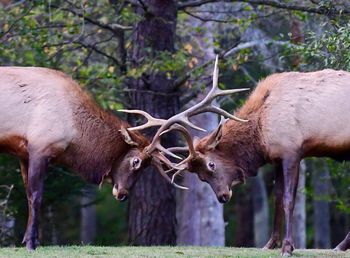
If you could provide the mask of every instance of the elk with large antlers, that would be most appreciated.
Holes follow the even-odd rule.
[[[179,130],[184,134],[188,143],[189,156],[183,161],[172,167],[178,170],[174,175],[184,170],[196,173],[202,181],[209,183],[216,194],[220,202],[225,203],[229,201],[232,194],[231,187],[244,182],[247,177],[255,176],[259,168],[268,162],[277,165],[275,185],[276,191],[274,228],[270,239],[265,248],[269,249],[277,247],[280,241],[280,230],[284,212],[285,220],[285,236],[282,248],[282,255],[291,255],[294,248],[292,236],[292,219],[299,173],[299,164],[302,158],[313,156],[325,156],[334,158],[338,160],[348,160],[350,156],[350,120],[345,116],[340,116],[350,110],[350,72],[327,70],[305,73],[289,72],[271,75],[257,85],[255,90],[243,106],[236,114],[248,121],[243,121],[235,119],[225,121],[211,134],[193,143],[187,129],[181,125],[188,124],[188,114],[199,114],[195,111],[185,111],[185,123],[171,117],[165,123],[167,128]],[[347,250],[350,246],[350,232],[341,244],[337,245],[336,250]],[[181,149],[175,147],[168,150],[175,152]],[[213,85],[218,83],[215,75]],[[198,110],[205,110],[200,104]],[[165,131],[160,129],[161,133]]]
[[[49,164],[60,164],[74,171],[92,183],[101,184],[104,179],[109,179],[113,185],[113,195],[121,202],[127,198],[128,192],[140,174],[141,169],[152,162],[166,179],[171,182],[170,178],[165,174],[161,162],[166,158],[157,151],[153,151],[152,156],[143,151],[150,142],[138,132],[130,132],[126,129],[129,125],[112,114],[102,110],[72,79],[60,72],[44,68],[25,67],[0,67],[0,108],[1,112],[0,123],[0,151],[15,155],[20,159],[21,171],[27,193],[29,213],[27,228],[23,241],[30,250],[35,249],[38,244],[38,219],[42,198],[45,173]],[[157,147],[163,149],[159,143]]]

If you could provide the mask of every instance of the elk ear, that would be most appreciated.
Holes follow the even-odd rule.
[[[131,137],[131,135],[130,135],[128,130],[122,126],[120,130],[119,130],[122,136],[124,141],[128,144],[132,146],[138,146],[138,143],[134,141]]]
[[[193,139],[193,145],[196,146],[199,144],[200,140],[201,139],[197,136],[194,136]]]
[[[213,133],[212,133],[207,141],[207,148],[208,150],[215,149],[219,142],[220,142],[222,135],[222,124],[223,126],[222,122]]]

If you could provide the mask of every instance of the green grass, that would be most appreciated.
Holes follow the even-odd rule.
[[[45,247],[39,247],[35,252],[29,252],[24,248],[4,248],[0,249],[0,257],[8,257],[12,258],[19,257],[55,257],[59,258],[78,257],[146,257],[164,257],[168,258],[197,257],[238,257],[242,258],[255,257],[263,258],[276,257],[280,257],[280,250],[267,251],[254,248],[233,248],[227,247],[223,248],[209,247],[129,247],[109,247],[87,246],[70,246],[56,247],[49,246]],[[334,252],[331,250],[295,250],[293,257],[323,257],[327,258],[338,257],[350,257],[350,251],[346,252]]]

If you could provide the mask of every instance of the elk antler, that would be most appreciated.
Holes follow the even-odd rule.
[[[157,169],[164,178],[170,183],[176,187],[183,190],[188,190],[188,188],[183,186],[181,186],[175,183],[173,179],[170,179],[164,170],[162,166],[161,162],[158,162],[160,161],[156,159],[152,159],[152,163]],[[177,173],[176,171],[175,175]]]
[[[128,129],[131,130],[143,129],[154,126],[160,126],[153,139],[150,145],[145,148],[145,151],[151,154],[153,151],[159,147],[159,139],[162,133],[175,124],[179,124],[183,126],[188,126],[197,130],[206,131],[190,122],[189,118],[200,113],[208,112],[212,112],[235,120],[241,122],[247,122],[247,120],[244,120],[237,117],[218,107],[211,105],[214,98],[225,95],[239,92],[249,90],[249,88],[236,89],[228,90],[220,90],[218,87],[218,76],[219,72],[218,65],[218,54],[215,61],[213,76],[213,84],[211,89],[206,97],[201,101],[195,105],[184,111],[180,113],[173,116],[166,120],[162,119],[156,119],[152,117],[147,113],[143,111],[139,110],[133,110],[129,111],[121,110],[119,111],[130,113],[136,113],[144,115],[148,120],[146,124]]]
[[[213,75],[213,84],[211,89],[205,98],[197,104],[182,112],[173,116],[166,120],[154,118],[149,114],[141,110],[118,110],[122,112],[140,114],[146,117],[147,123],[137,127],[128,128],[128,130],[140,130],[155,126],[160,126],[160,127],[153,138],[151,143],[143,150],[149,155],[153,155],[153,157],[157,157],[157,161],[154,164],[163,176],[170,180],[170,178],[166,176],[166,172],[162,168],[161,162],[165,163],[171,169],[167,171],[178,170],[173,176],[171,182],[173,185],[175,176],[188,167],[185,165],[187,161],[197,155],[195,151],[191,137],[185,126],[188,126],[197,130],[206,131],[190,122],[189,118],[195,115],[206,112],[213,112],[240,122],[247,122],[247,120],[241,119],[218,107],[212,105],[213,100],[217,97],[249,90],[248,88],[225,90],[220,90],[218,87],[218,78],[219,74],[218,61],[218,54],[215,60]],[[160,143],[160,136],[172,130],[178,130],[183,134],[188,144],[189,150],[189,155],[186,159],[175,165],[172,163],[164,156],[160,153],[154,152],[156,149],[173,157],[180,158],[171,151],[171,149],[165,149]]]
[[[151,115],[144,111],[140,110],[130,110],[120,109],[119,112],[129,113],[134,114],[138,114],[142,115],[147,119],[147,123],[146,123],[142,125],[130,128],[128,128],[129,131],[142,130],[151,127],[156,126],[160,126],[166,122],[166,120],[164,119],[160,119],[152,117]]]

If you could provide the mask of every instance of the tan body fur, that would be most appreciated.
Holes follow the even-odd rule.
[[[302,157],[313,156],[329,156],[341,159],[347,159],[347,154],[350,149],[350,118],[344,114],[350,109],[350,73],[328,69],[316,72],[306,73],[291,72],[271,75],[259,83],[257,87],[240,110],[235,114],[250,121],[246,124],[230,120],[223,125],[222,136],[219,145],[230,144],[238,139],[231,134],[246,138],[253,136],[254,144],[258,144],[264,159],[271,161],[282,158],[289,153],[299,153]],[[252,142],[251,138],[244,146]]]
[[[1,112],[0,121],[0,143],[6,143],[15,138],[21,140],[22,152],[13,154],[24,154],[27,150],[27,143],[35,145],[47,147],[51,145],[55,145],[60,149],[64,150],[75,136],[77,133],[74,126],[72,105],[69,92],[72,87],[69,80],[61,74],[52,70],[41,68],[24,68],[2,67],[0,70],[0,87],[1,91],[0,100],[0,108]],[[7,144],[2,144],[4,149]],[[64,114],[64,119],[61,115]]]
[[[272,75],[259,84],[260,89],[266,89],[265,95],[269,91],[270,93],[261,108],[261,128],[262,140],[271,159],[282,157],[287,150],[297,152],[301,151],[302,157],[311,156],[330,156],[345,153],[350,150],[350,117],[346,115],[350,108],[350,73],[340,71],[324,70],[311,73],[287,73]]]

